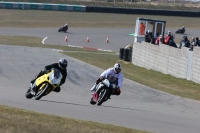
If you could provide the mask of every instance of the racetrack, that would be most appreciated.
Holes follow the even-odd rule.
[[[41,112],[67,117],[117,125],[160,133],[199,133],[200,129],[200,104],[199,102],[167,94],[139,84],[129,80],[124,79],[122,90],[122,94],[119,96],[112,96],[110,100],[105,103],[101,106],[92,106],[89,102],[91,94],[90,89],[99,75],[103,70],[88,64],[82,62],[49,49],[14,46],[0,45],[0,86],[1,91],[0,96],[0,104]],[[30,81],[44,66],[53,62],[57,62],[62,57],[67,58],[69,62],[68,71],[68,77],[65,84],[62,87],[61,93],[51,93],[45,97],[38,101],[31,99],[29,100],[25,98],[25,93],[29,85]],[[106,36],[105,31],[96,29],[95,30],[83,29],[69,29],[69,43],[75,45],[79,45],[91,47],[96,47],[104,49],[110,49],[116,51],[125,44],[130,42],[132,38],[129,41],[127,34],[133,33],[134,29],[116,30],[106,29],[112,33],[109,44],[105,43]],[[25,35],[29,36],[48,37],[45,43],[51,42],[54,44],[65,45],[64,39],[65,33],[58,33],[56,29],[24,29],[10,28],[0,28],[0,35],[11,35],[20,36]],[[86,37],[84,36],[88,33],[91,40],[89,44],[85,42]],[[191,31],[190,35],[197,34]],[[123,39],[122,35],[126,36],[128,38]],[[100,43],[102,39],[102,45],[96,45]],[[93,36],[96,40],[92,40]],[[79,35],[78,37],[74,35]]]
[[[135,28],[93,28],[89,29],[85,28],[69,28],[68,32],[66,33],[60,32],[59,34],[56,28],[0,28],[0,35],[22,36],[32,36],[44,38],[44,44],[54,44],[66,46],[67,45],[83,46],[93,48],[111,50],[119,53],[119,49],[122,48],[126,47],[128,44],[132,44],[135,37],[131,36],[127,36],[127,35],[135,32]],[[199,35],[199,30],[197,29],[186,29],[186,33],[183,35],[187,35],[189,40],[193,37],[198,37]],[[169,30],[174,34],[176,30],[177,29],[169,29],[169,28],[165,30],[167,34],[168,29]],[[176,34],[175,37],[178,38],[182,38],[183,34]],[[64,39],[67,34],[68,42],[65,42]],[[106,43],[106,38],[109,37],[109,43]],[[89,43],[86,42],[87,36],[89,37]],[[42,45],[42,40],[41,43]]]

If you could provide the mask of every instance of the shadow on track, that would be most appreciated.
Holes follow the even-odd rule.
[[[146,111],[148,110],[143,110],[128,108],[120,107],[110,106],[100,105],[102,106],[90,105],[86,105],[74,103],[61,102],[57,101],[43,100],[39,100],[42,101],[54,103],[66,104],[71,105],[85,106],[90,107],[100,107],[113,108],[125,110],[129,110],[134,111],[132,110],[137,111]],[[150,112],[152,111],[147,111]]]
[[[73,34],[75,33],[69,32],[58,32],[61,33],[69,34]]]

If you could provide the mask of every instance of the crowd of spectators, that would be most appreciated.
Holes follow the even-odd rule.
[[[194,46],[196,46],[200,47],[200,42],[199,37],[192,37],[192,39],[190,42],[187,36],[183,35],[183,37],[181,41],[180,42],[179,47],[176,44],[174,40],[174,36],[173,35],[169,30],[167,36],[164,37],[158,33],[157,32],[155,36],[154,37],[151,31],[149,30],[148,30],[145,35],[145,42],[151,43],[152,44],[159,45],[160,43],[164,44],[177,48],[178,48],[182,49],[180,48],[185,47],[190,48],[190,50],[193,50]]]

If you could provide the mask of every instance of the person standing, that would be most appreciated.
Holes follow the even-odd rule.
[[[145,26],[143,22],[141,22],[140,27],[140,35],[145,35]]]

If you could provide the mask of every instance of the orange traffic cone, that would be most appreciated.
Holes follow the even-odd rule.
[[[109,40],[107,36],[106,43],[109,43]]]
[[[87,36],[86,42],[89,42],[89,37]]]
[[[68,39],[67,34],[64,40],[66,42],[68,42]]]

